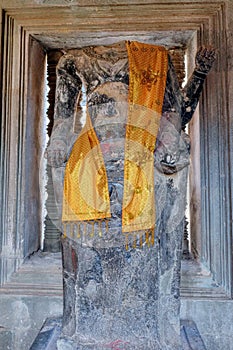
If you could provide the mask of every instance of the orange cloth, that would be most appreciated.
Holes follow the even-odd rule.
[[[155,224],[154,176],[153,156],[162,108],[166,81],[168,62],[167,52],[163,47],[135,42],[127,42],[130,81],[128,103],[129,101],[128,117],[126,129],[124,175],[124,191],[122,221],[122,232],[153,229]],[[99,142],[91,122],[90,116],[87,114],[86,124],[74,145],[65,169],[62,222],[70,222],[85,221],[111,218],[107,176]]]
[[[155,225],[154,171],[154,161],[153,157],[162,109],[167,74],[168,62],[168,58],[167,51],[162,47],[155,46],[134,42],[128,42],[127,46],[129,61],[129,73],[130,78],[129,87],[129,103],[128,120],[126,130],[125,153],[124,184],[124,192],[122,222],[122,232],[128,232],[140,230],[153,229]]]
[[[110,202],[109,198],[107,176],[103,158],[98,139],[92,125],[89,114],[88,113],[86,123],[82,131],[74,145],[66,166],[64,181],[63,198],[63,205],[62,222],[71,222],[102,219],[111,217],[110,208]]]

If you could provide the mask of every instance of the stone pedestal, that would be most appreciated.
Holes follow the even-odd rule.
[[[63,240],[65,294],[64,295],[65,303],[63,323],[63,331],[65,336],[71,336],[80,349],[102,349],[118,342],[123,344],[126,349],[161,349],[160,344],[166,344],[167,335],[170,339],[168,349],[180,350],[179,339],[179,287],[172,265],[162,276],[162,273],[158,239],[153,247],[143,247],[143,249],[130,249],[126,252],[125,247],[109,248],[97,248],[83,247],[68,240]]]
[[[184,215],[187,168],[172,177],[164,176],[160,180],[160,191],[158,191],[156,208],[158,217],[156,228],[154,246],[148,246],[145,241],[142,247],[133,247],[129,243],[129,250],[126,249],[121,231],[112,236],[103,231],[102,237],[91,238],[86,229],[79,240],[66,237],[62,239],[63,257],[64,301],[63,329],[58,345],[58,349],[68,349],[91,349],[95,350],[109,348],[115,349],[119,348],[133,350],[181,350],[180,325],[180,270],[184,221]]]
[[[60,338],[62,318],[47,319],[40,332],[29,350],[77,350],[81,349],[74,341],[70,339]],[[181,350],[206,350],[206,348],[199,332],[194,322],[189,320],[182,320],[181,323]],[[126,344],[119,342],[114,342],[101,349],[127,349]],[[93,349],[93,347],[86,346],[85,349]],[[137,347],[134,349],[138,349]]]

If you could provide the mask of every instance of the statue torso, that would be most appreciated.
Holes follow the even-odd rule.
[[[127,119],[128,103],[128,87],[129,79],[127,51],[124,41],[114,46],[108,47],[90,47],[78,51],[75,56],[77,66],[82,84],[82,94],[79,98],[78,104],[80,104],[82,109],[87,108],[90,117],[101,147],[107,173],[112,217],[109,222],[109,229],[121,226],[121,218],[123,194],[124,160],[125,132],[125,127]],[[77,113],[76,118],[81,116]]]

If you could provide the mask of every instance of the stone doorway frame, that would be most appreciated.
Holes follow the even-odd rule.
[[[39,189],[39,180],[37,170],[40,155],[39,143],[40,117],[44,107],[43,85],[45,78],[45,48],[37,42],[32,41],[31,37],[47,41],[48,48],[50,38],[62,37],[68,42],[70,38],[89,37],[105,34],[130,32],[136,34],[140,32],[157,32],[192,31],[196,37],[198,45],[212,45],[220,50],[215,68],[208,77],[203,96],[199,104],[200,114],[198,135],[193,131],[197,126],[191,128],[191,137],[196,138],[200,135],[200,177],[199,192],[193,194],[193,224],[197,233],[201,261],[203,261],[222,290],[216,295],[215,290],[203,291],[198,287],[185,293],[205,297],[231,298],[232,294],[231,203],[230,178],[230,145],[232,141],[230,133],[229,102],[227,89],[228,83],[228,49],[226,33],[227,27],[227,2],[216,1],[206,2],[149,1],[129,0],[126,5],[123,1],[100,1],[94,0],[68,1],[49,1],[12,0],[10,6],[8,1],[2,0],[2,94],[1,177],[2,181],[0,202],[2,207],[0,222],[2,233],[1,237],[0,280],[1,284],[5,283],[13,271],[17,270],[27,255],[38,247],[40,224],[39,218],[41,207]]]

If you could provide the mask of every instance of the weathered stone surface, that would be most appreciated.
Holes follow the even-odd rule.
[[[183,350],[190,350],[188,349],[197,350],[206,350],[206,348],[204,343],[194,322],[189,320],[183,320],[182,323],[181,334],[183,346]]]
[[[229,176],[229,165],[232,169],[233,162],[229,162],[230,152],[232,148],[232,118],[229,118],[232,113],[233,98],[232,43],[232,35],[233,5],[232,1],[199,1],[165,0],[161,3],[156,1],[147,1],[131,0],[127,1],[125,14],[133,22],[135,31],[143,21],[143,28],[154,33],[155,28],[162,31],[166,28],[178,28],[178,34],[190,28],[193,35],[198,31],[198,39],[203,44],[211,43],[219,48],[219,54],[222,58],[218,62],[218,73],[214,79],[209,80],[207,94],[203,100],[209,107],[202,112],[203,120],[200,128],[206,132],[201,134],[201,152],[204,156],[201,162],[202,168],[201,191],[206,198],[201,209],[205,208],[202,220],[208,224],[202,224],[202,248],[206,246],[206,252],[204,257],[211,258],[207,262],[217,278],[228,291],[231,284],[231,244],[230,221],[231,215],[231,193],[228,186],[232,182]],[[16,121],[18,115],[17,104],[22,101],[18,93],[19,89],[17,83],[24,75],[22,71],[18,72],[17,63],[23,47],[27,47],[27,43],[16,35],[19,26],[21,33],[27,41],[28,34],[38,33],[42,32],[49,37],[51,30],[62,39],[69,29],[69,25],[74,34],[73,42],[78,42],[83,28],[85,32],[83,36],[89,37],[91,30],[97,30],[92,34],[93,38],[104,31],[102,25],[104,18],[98,19],[97,26],[85,12],[85,6],[89,4],[95,17],[104,3],[110,14],[107,27],[112,30],[111,22],[115,21],[118,25],[117,29],[128,30],[128,21],[120,17],[122,13],[119,5],[125,1],[110,1],[86,0],[78,1],[77,12],[70,6],[69,11],[75,17],[78,12],[83,14],[85,26],[80,28],[80,22],[75,22],[67,16],[67,7],[56,8],[52,13],[48,7],[38,6],[39,2],[31,0],[1,0],[3,16],[8,15],[9,8],[13,9],[10,14],[15,26],[8,31],[4,28],[5,42],[2,46],[9,59],[2,68],[9,88],[3,103],[6,112],[2,119],[2,129],[5,133],[2,144],[6,146],[10,144],[12,149],[8,152],[4,149],[2,155],[2,161],[12,163],[11,167],[4,164],[2,174],[13,174],[16,163],[11,160],[15,152],[17,139],[14,129],[19,130],[20,135],[25,135],[24,129],[19,127]],[[218,311],[216,317],[216,300],[212,302],[207,300],[199,302],[191,300],[187,308],[192,316],[199,320],[200,310],[206,308],[201,320],[202,330],[206,330],[206,336],[209,340],[209,350],[222,348],[230,349],[232,344],[231,338],[233,333],[229,328],[230,323],[224,320],[232,315],[232,303],[226,300],[218,302]],[[4,220],[3,230],[2,249],[9,258],[6,264],[2,258],[1,275],[9,277],[10,273],[5,267],[9,265],[9,260],[13,261],[12,265],[18,266],[9,243],[11,239],[11,232],[14,241],[24,242],[20,232],[11,222],[20,219],[24,222],[24,214],[16,217],[5,197],[2,213]],[[213,185],[203,179],[212,177],[213,169],[217,169],[214,177],[221,180],[220,187],[215,185],[217,196],[211,196]],[[11,182],[5,181],[3,176],[3,188],[15,198],[21,198]],[[19,156],[19,162],[17,184],[21,186],[20,178],[24,178],[25,173]],[[22,69],[24,69],[28,54],[27,50],[22,56]],[[219,100],[218,108],[211,108],[214,100]],[[43,3],[52,7],[58,1]],[[216,326],[217,319],[221,322],[222,330]],[[24,201],[20,199],[18,205],[24,208]],[[22,125],[27,125],[26,119],[21,117]],[[1,20],[9,27],[7,17]],[[219,131],[210,139],[213,129]],[[222,214],[214,222],[217,211]],[[32,234],[31,225],[25,235]],[[223,190],[222,196],[218,194],[217,189]],[[225,254],[221,255],[222,247],[225,247]],[[60,25],[61,18],[66,18],[62,21],[66,26]],[[135,17],[139,25],[135,29]],[[22,149],[22,144],[18,142],[18,149]],[[35,201],[35,198],[30,199],[26,195],[26,200]],[[118,18],[114,17],[117,13],[116,9],[119,9]],[[28,7],[32,8],[31,13],[27,12]],[[36,125],[32,123],[32,128],[37,129]],[[22,243],[19,249],[25,250]],[[138,10],[137,4],[143,5]],[[10,101],[6,108],[5,101]],[[221,303],[226,306],[223,311]],[[7,47],[11,41],[13,46]],[[223,258],[219,264],[219,256]],[[109,32],[105,37],[111,37]],[[40,17],[37,22],[35,16]],[[92,44],[92,37],[88,43]],[[27,83],[23,89],[27,90]],[[13,75],[13,83],[10,82]],[[228,66],[224,66],[224,61]],[[35,164],[33,159],[32,166]]]
[[[56,350],[57,348],[56,343],[61,331],[61,318],[53,318],[55,319],[49,318],[51,319],[47,319],[38,335],[30,348],[30,350]]]
[[[5,335],[0,334],[0,348],[1,350],[28,350],[39,332],[46,318],[51,317],[56,317],[62,315],[62,273],[61,254],[46,254],[41,252],[32,256],[24,264],[18,272],[14,274],[6,284],[0,290],[0,311],[1,319],[0,324],[7,332],[7,341],[10,341],[9,331],[12,335],[9,349],[7,347],[5,341]]]
[[[229,350],[233,350],[233,344],[232,340],[233,330],[233,304],[232,300],[226,300],[218,298],[217,300],[205,299],[195,299],[183,298],[181,305],[181,317],[184,319],[192,319],[198,326],[198,328],[207,350],[219,350],[223,349]]]
[[[62,298],[54,295],[46,296],[36,295],[32,296],[24,294],[21,291],[21,295],[13,295],[11,290],[11,294],[1,295],[0,309],[1,313],[1,323],[6,329],[11,331],[12,335],[12,340],[10,343],[10,335],[7,335],[7,341],[9,342],[10,346],[9,350],[28,350],[36,337],[44,321],[48,317],[52,317],[52,315],[61,315],[62,311]],[[0,348],[8,350],[4,342],[6,333],[3,338],[0,339]],[[14,294],[17,294],[16,290]]]
[[[172,203],[178,200],[177,205],[181,206],[183,197],[179,195],[178,187],[185,188],[186,169],[183,169],[183,176],[178,177],[174,183],[171,179],[164,183],[163,193],[166,192],[165,206],[161,214],[161,218],[156,231],[160,239],[156,238],[154,247],[147,247],[125,250],[125,246],[107,247],[102,238],[102,246],[99,239],[91,245],[88,239],[79,242],[66,238],[62,240],[63,247],[64,281],[64,306],[63,329],[64,339],[58,342],[63,350],[62,343],[72,345],[75,350],[78,343],[78,349],[101,349],[114,342],[122,341],[126,349],[173,349],[180,350],[179,295],[179,280],[182,234],[183,230],[183,220],[176,227],[171,224],[173,209]],[[170,227],[166,224],[170,222]]]
[[[6,350],[11,350],[12,348],[12,332],[10,330],[0,326],[0,346]]]
[[[57,318],[53,319],[47,319],[37,337],[31,346],[30,350],[79,350],[80,348],[72,339],[65,339],[64,337],[57,340],[60,334],[61,328],[61,324],[62,318]],[[181,323],[181,336],[182,350],[207,350],[204,344],[200,334],[194,322],[189,320],[182,320]],[[127,345],[120,341],[116,341],[102,347],[103,350],[108,348],[111,349],[128,349]],[[86,350],[97,349],[90,346],[81,347]],[[97,348],[100,349],[100,347]]]
[[[196,107],[205,77],[214,60],[214,52],[210,50],[199,50],[196,61],[196,68],[184,92],[180,91],[178,82],[170,59],[169,59],[165,91],[162,109],[162,114],[155,152],[154,163],[155,172],[154,181],[156,216],[155,244],[149,248],[144,241],[142,248],[133,247],[133,237],[129,244],[130,249],[126,250],[121,226],[123,194],[125,129],[127,123],[129,71],[125,41],[111,46],[89,47],[71,51],[60,59],[57,71],[57,87],[55,111],[55,121],[47,154],[48,161],[54,169],[54,186],[58,207],[61,212],[63,170],[73,144],[81,128],[82,111],[81,106],[85,103],[101,146],[108,179],[111,211],[112,216],[108,221],[108,229],[102,226],[102,234],[98,235],[98,224],[93,223],[93,234],[91,234],[91,223],[78,222],[78,235],[68,228],[63,241],[64,312],[63,323],[63,335],[66,343],[82,349],[102,349],[120,341],[126,349],[181,350],[179,310],[180,306],[180,269],[187,176],[187,166],[189,162],[189,138],[180,130],[190,120]],[[78,97],[81,89],[82,100]]]

